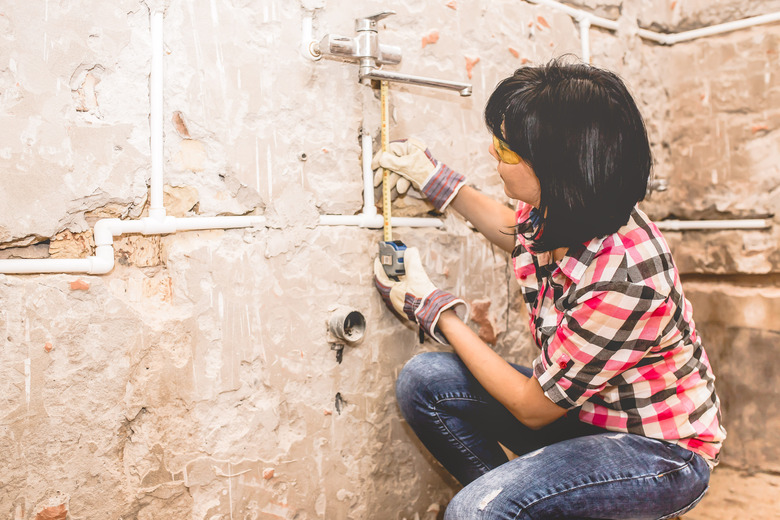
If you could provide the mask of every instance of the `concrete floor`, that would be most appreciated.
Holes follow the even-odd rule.
[[[708,494],[694,510],[684,516],[684,520],[765,520],[780,519],[780,475],[764,473],[758,473],[751,475],[732,468],[720,466],[713,473]]]

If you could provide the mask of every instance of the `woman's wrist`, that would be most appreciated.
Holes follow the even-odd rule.
[[[438,320],[437,327],[446,337],[450,331],[459,324],[463,323],[456,313],[453,309],[447,309],[441,313]]]

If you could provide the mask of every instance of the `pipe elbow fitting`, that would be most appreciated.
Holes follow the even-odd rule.
[[[90,261],[88,270],[88,274],[106,274],[112,270],[114,266],[114,251],[112,245],[99,245],[96,249],[96,255],[88,258]]]
[[[118,229],[118,223],[121,223],[120,219],[114,218],[110,218],[108,219],[100,219],[95,225],[93,235],[96,246],[113,246],[113,236],[120,234],[113,232]]]
[[[160,220],[154,217],[147,217],[142,220],[143,224],[142,225],[141,233],[145,235],[156,234],[169,234],[177,232],[176,223],[176,218],[171,216],[166,216]]]

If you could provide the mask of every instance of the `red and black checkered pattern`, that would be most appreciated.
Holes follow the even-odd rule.
[[[703,456],[714,466],[726,432],[721,424],[720,403],[714,387],[714,376],[706,353],[696,332],[690,303],[684,297],[679,277],[668,246],[659,229],[636,207],[627,224],[614,234],[590,240],[578,248],[571,248],[559,262],[553,262],[551,253],[531,254],[532,243],[520,234],[513,254],[515,271],[530,318],[530,328],[541,351],[534,363],[534,373],[546,395],[555,403],[565,408],[581,407],[578,416],[584,422],[615,431],[632,433],[676,443]],[[520,202],[517,213],[517,224],[526,224],[531,218],[531,206]]]

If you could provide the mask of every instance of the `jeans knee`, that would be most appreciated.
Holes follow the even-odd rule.
[[[478,510],[478,503],[474,501],[472,494],[467,485],[451,499],[445,511],[444,520],[465,520],[475,518]]]
[[[452,353],[426,352],[417,355],[408,361],[399,374],[396,384],[396,396],[402,411],[408,420],[410,411],[421,405],[425,406],[433,397],[433,392],[431,388],[431,384],[441,380],[444,375],[452,372],[452,364],[460,362]]]
[[[508,518],[511,511],[511,517],[520,520],[524,520],[528,518],[527,514],[512,504],[511,500],[507,502],[506,492],[502,486],[490,485],[486,482],[476,481],[468,485],[455,495],[446,508],[444,520],[471,520],[479,518]]]

